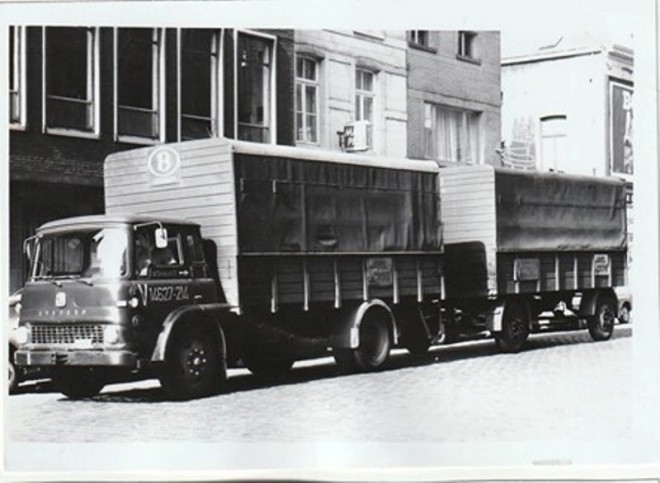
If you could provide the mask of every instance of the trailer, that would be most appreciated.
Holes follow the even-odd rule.
[[[169,396],[184,400],[220,391],[229,367],[244,366],[259,377],[272,379],[286,373],[296,360],[332,354],[343,372],[376,371],[385,367],[392,347],[400,346],[421,355],[432,345],[481,331],[493,338],[504,351],[519,351],[530,333],[571,320],[585,321],[594,340],[610,338],[617,303],[613,287],[625,284],[625,201],[622,181],[520,172],[484,166],[438,167],[436,163],[249,143],[218,138],[141,148],[112,154],[105,160],[104,177],[106,214],[47,222],[26,244],[31,260],[30,279],[24,288],[15,362],[20,367],[49,367],[60,390],[71,398],[94,396],[106,383],[130,376],[156,376]]]
[[[586,321],[592,339],[605,340],[611,337],[618,308],[614,287],[625,286],[627,281],[627,253],[625,184],[623,180],[480,166],[443,168],[439,172],[445,255],[446,305],[458,309],[463,317],[463,326],[447,328],[451,332],[465,332],[469,326],[488,329],[503,350],[516,351],[521,349],[530,332],[551,328],[553,323],[563,328],[570,322]]]

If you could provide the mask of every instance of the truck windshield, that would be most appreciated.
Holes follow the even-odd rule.
[[[44,235],[38,238],[34,257],[32,261],[31,273],[33,279],[62,278],[111,278],[122,277],[127,274],[127,254],[128,238],[125,230],[120,228],[87,229]]]

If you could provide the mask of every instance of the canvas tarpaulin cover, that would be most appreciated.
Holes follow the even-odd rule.
[[[616,251],[626,249],[626,214],[625,183],[620,180],[581,176],[572,176],[552,173],[527,172],[499,169],[495,173],[496,187],[497,249],[503,252],[530,251]]]
[[[243,253],[312,253],[327,252],[348,253],[441,251],[440,216],[436,174],[432,172],[421,172],[351,164],[293,159],[237,153],[234,160],[235,166],[239,251]]]

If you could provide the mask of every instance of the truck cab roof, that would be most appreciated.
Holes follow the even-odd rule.
[[[56,220],[45,223],[38,228],[39,232],[64,229],[81,228],[86,228],[111,225],[128,224],[132,225],[153,222],[159,222],[169,225],[189,225],[198,226],[198,224],[184,219],[154,216],[129,214],[115,214],[111,215],[92,215],[73,217]]]

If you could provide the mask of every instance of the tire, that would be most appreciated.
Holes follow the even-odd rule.
[[[55,387],[63,394],[72,400],[76,400],[93,397],[99,394],[105,385],[105,381],[91,370],[81,368],[62,371],[54,375],[53,380]]]
[[[530,321],[529,312],[524,301],[518,300],[512,300],[505,304],[502,322],[502,331],[496,335],[496,343],[501,351],[509,353],[516,353],[521,351],[525,344],[529,335],[529,323]]]
[[[340,369],[344,372],[371,372],[381,369],[387,362],[391,347],[391,342],[389,326],[389,314],[383,309],[376,308],[368,311],[363,318],[360,324],[359,333],[360,346],[355,349],[336,348],[333,352],[336,361]]]
[[[401,345],[411,354],[420,356],[427,353],[431,345],[431,341],[422,323],[415,320],[410,320],[404,331],[401,335]]]
[[[226,377],[226,364],[221,352],[220,334],[213,334],[211,329],[204,327],[199,324],[177,327],[171,337],[167,351],[164,366],[159,375],[161,386],[170,398],[178,400],[192,399],[211,395],[219,392]]]
[[[604,341],[610,339],[613,333],[615,320],[617,312],[617,301],[615,297],[608,293],[601,293],[597,299],[594,315],[587,317],[588,332],[594,341]]]
[[[9,349],[8,372],[8,388],[9,394],[14,394],[18,387],[20,380],[19,374],[17,369],[14,363],[14,349],[10,345]]]
[[[630,321],[630,310],[628,306],[629,305],[623,305],[620,310],[619,313],[618,319],[620,324],[628,324]]]
[[[259,378],[266,380],[271,380],[279,378],[288,373],[292,367],[295,361],[293,358],[283,353],[281,349],[268,346],[248,345],[245,349],[242,359],[244,364],[252,374]]]

